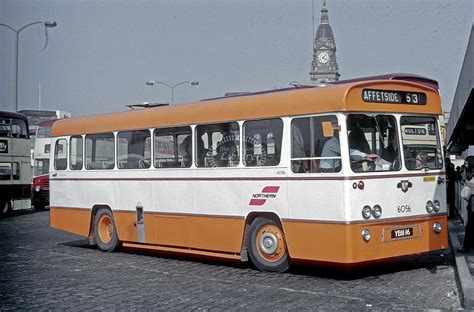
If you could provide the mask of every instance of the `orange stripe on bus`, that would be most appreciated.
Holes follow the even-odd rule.
[[[145,109],[116,113],[63,119],[55,123],[52,128],[52,137],[90,133],[96,133],[183,125],[268,118],[276,117],[306,115],[319,113],[368,111],[372,112],[417,113],[436,115],[441,114],[440,96],[436,90],[415,83],[400,81],[377,80],[368,82],[360,82],[328,86],[323,88],[308,88],[264,94],[213,100],[187,104]],[[363,102],[361,97],[362,88],[371,87],[386,90],[421,91],[427,94],[427,104],[421,107],[417,105],[376,103]]]
[[[415,217],[401,220],[396,219],[348,223],[341,222],[337,223],[284,219],[282,223],[291,259],[296,259],[342,263],[355,263],[444,249],[448,248],[447,233],[447,215],[440,215]],[[138,234],[135,211],[114,211],[114,216],[120,240],[136,247],[141,245],[143,249],[148,249],[175,251],[179,249],[197,251],[189,253],[208,255],[215,253],[223,253],[236,255],[240,253],[245,225],[245,219],[241,217],[226,217],[184,214],[144,213],[145,237],[145,244],[138,244]],[[51,226],[84,236],[89,236],[90,210],[51,207]],[[413,227],[415,232],[415,236],[393,241],[388,237],[391,229],[397,227]],[[364,229],[370,230],[372,238],[369,242],[363,241],[361,234]],[[432,225],[439,221],[443,231],[439,234],[434,233]]]

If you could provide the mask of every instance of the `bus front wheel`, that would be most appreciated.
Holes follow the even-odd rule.
[[[0,201],[0,215],[1,217],[5,217],[9,215],[11,212],[11,201],[9,200],[3,200],[5,201]]]
[[[256,267],[263,271],[280,272],[286,271],[289,267],[289,257],[284,234],[279,224],[267,218],[258,217],[252,222],[250,230],[251,236],[250,241],[249,256]]]
[[[104,208],[100,208],[96,214],[94,220],[94,231],[96,240],[98,247],[101,251],[110,252],[114,251],[118,247],[119,243],[118,236],[114,219],[112,212],[108,209]]]

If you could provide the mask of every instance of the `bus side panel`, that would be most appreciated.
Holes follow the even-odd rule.
[[[91,227],[91,210],[87,209],[77,208],[68,208],[50,207],[50,222],[52,227],[66,231],[86,237],[89,236],[89,232]]]
[[[198,249],[200,249],[225,252],[240,253],[242,243],[243,233],[245,225],[245,218],[221,217],[210,217],[198,216],[192,222],[197,225],[196,229],[196,233],[198,233],[199,241]]]
[[[111,207],[109,208],[114,209],[117,207],[116,202],[115,181],[104,181],[97,180],[93,181],[89,181],[85,182],[84,187],[84,202],[86,207],[92,207],[96,205],[101,205]],[[100,177],[101,172],[93,173],[98,177]],[[72,187],[68,187],[72,193],[75,190]],[[103,171],[101,175],[105,175]]]
[[[150,216],[145,215],[146,241],[151,243],[170,246],[191,247],[195,247],[196,243],[195,226],[191,220],[190,215],[194,214],[194,181],[184,180],[178,181],[154,181],[152,190],[153,198],[153,205]],[[172,177],[189,174],[189,172],[181,170],[168,170],[162,175],[168,175]]]
[[[222,250],[230,252],[239,252],[241,245],[243,234],[243,223],[240,218],[242,214],[242,202],[241,181],[231,181],[223,179],[219,181],[207,181],[197,180],[194,185],[195,189],[195,212],[197,217],[193,223],[195,227],[196,248],[207,250]],[[203,170],[203,175],[215,176],[220,175],[224,178],[230,176],[240,176],[240,169],[232,168],[225,168],[225,170]]]
[[[184,248],[195,248],[203,250],[234,253],[239,253],[241,246],[245,221],[243,218],[238,218],[210,216],[196,216],[179,214],[145,213],[144,217],[145,235],[145,244]],[[118,234],[121,241],[132,242],[139,242],[138,229],[136,221],[136,213],[128,211],[114,211],[114,217],[116,222]],[[196,232],[202,240],[200,244],[195,244],[197,235]],[[216,232],[221,233],[216,237]]]
[[[335,259],[342,260],[346,258],[345,247],[345,237],[344,227],[341,227],[340,220],[344,220],[344,183],[340,180],[289,180],[289,217],[286,223],[288,224],[285,234],[287,236],[289,253],[291,257],[302,258],[325,260]]]
[[[292,259],[296,259],[335,262],[343,263],[347,262],[348,255],[346,234],[347,232],[347,226],[343,224],[338,224],[314,222],[310,222],[291,220],[285,220],[283,223],[290,255]]]
[[[136,220],[136,212],[124,211],[114,210],[113,213],[118,235],[120,241],[138,242],[138,234]]]
[[[157,244],[166,246],[187,247],[195,247],[195,229],[196,225],[191,216],[181,215],[168,215],[160,214],[158,215],[154,214],[152,224],[154,225],[153,230],[154,238]]]

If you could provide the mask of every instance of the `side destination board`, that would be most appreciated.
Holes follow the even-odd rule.
[[[363,89],[362,92],[362,98],[364,102],[380,103],[399,104],[425,105],[427,101],[427,97],[425,93],[417,92],[412,92],[389,90]]]

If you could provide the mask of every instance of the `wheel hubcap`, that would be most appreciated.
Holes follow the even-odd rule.
[[[114,228],[113,230],[113,224],[111,219],[108,215],[104,215],[100,217],[99,222],[99,237],[103,243],[107,244],[108,243],[112,240]]]
[[[277,238],[271,233],[264,233],[260,239],[260,247],[262,251],[263,252],[268,255],[269,255],[273,254],[276,250],[278,246]]]
[[[271,224],[268,224],[261,227],[256,236],[256,242],[257,250],[260,256],[266,260],[270,262],[275,262],[281,259],[284,255],[286,251],[286,245],[283,234],[279,227]]]

